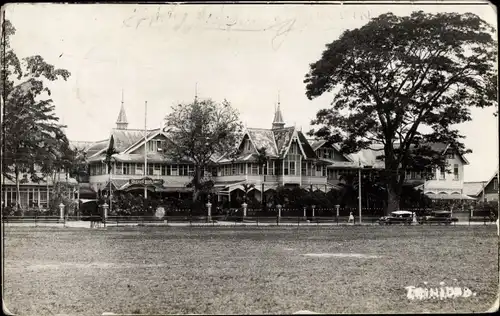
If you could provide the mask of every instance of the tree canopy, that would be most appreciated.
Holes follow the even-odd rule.
[[[208,99],[200,101],[196,100],[192,103],[181,104],[172,107],[172,111],[165,119],[165,133],[169,141],[163,151],[168,158],[180,161],[190,161],[195,165],[192,184],[194,191],[193,199],[196,200],[200,191],[209,191],[211,181],[205,176],[204,171],[212,162],[214,158],[235,154],[237,142],[240,138],[242,127],[237,110],[226,100],[221,103]]]
[[[58,117],[54,113],[55,108],[51,99],[47,98],[52,93],[45,85],[45,80],[53,81],[60,79],[67,80],[71,73],[64,69],[57,69],[44,61],[42,57],[37,55],[19,59],[10,45],[10,36],[14,35],[16,30],[8,20],[3,20],[2,52],[2,62],[0,91],[3,99],[2,120],[2,175],[9,179],[16,179],[17,183],[19,175],[23,173],[29,173],[34,181],[40,181],[39,172],[47,174],[51,171],[63,169],[67,170],[70,164],[66,158],[72,156],[71,149]]]
[[[327,45],[320,60],[310,65],[310,70],[305,79],[307,98],[312,99],[331,91],[334,95],[331,108],[320,110],[311,124],[319,127],[309,133],[332,143],[340,143],[343,153],[352,153],[376,144],[383,145],[383,157],[385,161],[385,179],[388,191],[389,212],[399,206],[399,197],[407,168],[426,168],[430,166],[444,164],[443,153],[427,145],[431,143],[449,144],[460,154],[468,152],[455,125],[471,120],[470,107],[482,108],[497,105],[497,71],[496,66],[497,44],[493,38],[494,28],[472,13],[463,14],[447,13],[430,14],[419,11],[403,17],[389,13],[378,16],[359,29],[345,31],[338,39]]]

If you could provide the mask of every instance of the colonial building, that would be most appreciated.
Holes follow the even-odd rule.
[[[76,193],[77,183],[76,179],[69,177],[69,175],[65,173],[58,173],[52,177],[48,176],[44,177],[42,181],[36,182],[32,181],[30,176],[26,174],[23,174],[19,182],[19,201],[21,209],[28,210],[28,209],[45,210],[49,208],[49,202],[52,198],[52,194],[54,193],[54,186],[60,184],[63,194],[71,198],[76,197]],[[16,182],[14,181],[2,176],[1,194],[2,206],[13,206],[16,204],[17,194]],[[38,176],[43,177],[40,173]]]
[[[259,200],[269,191],[276,190],[277,186],[290,187],[299,187],[327,192],[332,189],[337,189],[342,175],[350,173],[356,174],[361,167],[364,172],[377,171],[384,168],[384,162],[379,157],[383,150],[382,146],[349,155],[341,154],[338,146],[327,146],[325,141],[309,140],[297,127],[286,127],[279,102],[269,129],[255,128],[246,128],[239,144],[239,156],[230,158],[223,156],[213,160],[214,167],[204,173],[215,182],[214,192],[220,197],[231,200],[242,196],[245,189],[244,184],[254,184],[247,193]],[[90,173],[87,184],[83,184],[80,188],[95,193],[113,191],[132,192],[143,194],[145,185],[140,183],[145,177],[149,183],[146,187],[148,194],[186,196],[191,192],[189,185],[194,168],[190,161],[170,161],[162,153],[167,137],[162,128],[147,130],[129,129],[123,102],[115,126],[110,132],[107,138],[96,142],[73,142],[75,147],[85,148],[89,165]],[[419,187],[432,199],[469,199],[463,193],[463,167],[468,161],[449,146],[441,144],[432,144],[435,150],[442,151],[452,169],[452,173],[448,173],[444,170],[432,170],[433,176],[427,180],[418,172],[407,171],[407,182]],[[107,173],[107,167],[104,161],[106,151],[111,141],[118,153],[113,156],[111,173]],[[261,163],[264,157],[267,163]]]
[[[434,143],[429,145],[434,151],[441,152],[442,155],[446,155],[446,160],[449,167],[430,170],[426,171],[426,177],[423,172],[407,170],[405,176],[405,183],[423,191],[428,197],[434,200],[450,199],[453,200],[467,200],[471,198],[463,193],[464,183],[464,165],[470,164],[457,150],[446,144]],[[361,167],[363,173],[376,172],[384,168],[384,161],[380,157],[383,153],[383,146],[379,145],[375,145],[370,149],[365,149],[353,154],[347,155],[341,154],[338,146],[334,145],[330,146],[326,146],[326,142],[322,140],[311,144],[318,157],[328,163],[327,172],[328,183],[332,185],[338,184],[342,175],[353,173],[357,173]]]

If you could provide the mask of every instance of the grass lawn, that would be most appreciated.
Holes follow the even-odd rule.
[[[281,314],[307,310],[323,313],[372,313],[481,312],[490,308],[498,290],[498,239],[495,226],[396,226],[392,227],[370,226],[341,227],[299,227],[263,227],[229,228],[131,227],[100,229],[5,227],[4,232],[4,299],[9,310],[18,315],[76,314],[99,315],[105,312],[123,313],[202,314]],[[405,286],[438,287],[441,281],[447,286],[467,287],[477,294],[473,297],[438,300],[414,301],[407,299]],[[310,253],[361,254],[372,257],[325,257],[303,256]]]

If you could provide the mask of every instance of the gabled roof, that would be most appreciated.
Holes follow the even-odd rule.
[[[292,137],[295,130],[295,127],[286,127],[288,128],[276,129],[272,130],[275,139],[277,151],[278,156],[282,157],[288,148],[289,148]]]
[[[324,140],[320,140],[308,139],[309,143],[311,143],[311,148],[315,151],[320,148],[328,142]],[[331,147],[340,153],[340,146],[337,144],[332,144]],[[352,161],[352,158],[348,155],[342,154],[342,155],[346,160],[351,161]]]
[[[120,152],[127,153],[128,153],[135,150],[139,147],[144,145],[145,141],[144,136],[144,130],[139,130],[141,135],[140,137],[137,137],[136,141],[132,143],[126,148],[122,151]],[[148,141],[152,139],[158,135],[163,133],[162,129],[157,128],[159,129],[148,130],[147,133],[146,137],[146,141]]]
[[[301,146],[303,150],[306,157],[306,158],[310,159],[314,159],[317,158],[317,157],[313,149],[309,143],[306,138],[301,131],[298,131],[297,134],[300,146]]]
[[[113,136],[114,142],[114,146],[117,151],[121,153],[127,149],[131,146],[139,141],[144,140],[144,130],[114,129],[111,132],[111,136]]]
[[[485,188],[486,186],[483,181],[479,181],[475,182],[464,182],[463,185],[463,194],[470,196],[478,196],[481,192],[483,189],[483,184]]]
[[[262,148],[266,148],[266,154],[269,156],[278,156],[278,153],[275,140],[274,138],[274,134],[272,130],[265,129],[251,128],[247,128],[246,132],[247,132],[250,140],[254,146],[256,150]]]
[[[77,150],[88,151],[88,149],[92,147],[95,143],[96,142],[84,141],[69,141],[69,143],[70,147],[74,150]]]
[[[89,157],[89,158],[99,153],[104,149],[104,150],[107,148],[109,140],[108,139],[104,140],[98,141],[92,144],[87,150],[87,157]]]

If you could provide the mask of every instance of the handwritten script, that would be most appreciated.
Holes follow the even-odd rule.
[[[155,11],[134,9],[132,14],[122,21],[125,27],[138,29],[142,27],[169,27],[175,31],[188,32],[195,28],[233,32],[273,32],[271,42],[273,49],[278,49],[283,43],[287,35],[292,31],[300,31],[296,18],[281,18],[277,16],[271,21],[259,21],[255,18],[239,18],[234,14],[231,15],[225,14],[223,10],[208,12],[206,8],[202,7],[195,13],[188,13],[177,5],[170,6],[158,6]],[[304,29],[305,23],[302,27]]]

